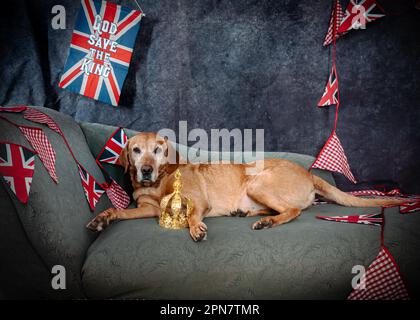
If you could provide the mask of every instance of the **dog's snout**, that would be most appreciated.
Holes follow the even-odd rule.
[[[142,174],[144,175],[148,175],[152,173],[153,171],[153,167],[149,165],[143,165],[141,169]]]

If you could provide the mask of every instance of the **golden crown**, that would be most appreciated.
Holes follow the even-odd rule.
[[[160,204],[161,212],[159,219],[159,223],[161,227],[172,229],[179,229],[188,227],[188,218],[191,213],[193,209],[193,204],[192,200],[185,196],[181,194],[182,187],[181,176],[181,172],[177,169],[174,176],[175,180],[173,186],[174,191],[170,194],[163,197]]]

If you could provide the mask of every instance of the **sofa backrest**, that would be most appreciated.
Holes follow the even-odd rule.
[[[183,158],[188,159],[192,162],[199,161],[196,159],[201,159],[201,161],[211,161],[212,159],[225,160],[229,160],[235,163],[243,163],[253,159],[272,158],[281,158],[290,160],[302,166],[308,170],[316,158],[312,156],[288,152],[262,152],[258,154],[253,158],[251,152],[241,152],[237,153],[200,150],[173,142],[171,142]],[[117,128],[117,127],[93,123],[82,122],[80,125],[84,133],[90,148],[95,157],[99,154],[106,141]],[[115,177],[117,181],[127,189],[132,187],[127,176],[122,178],[123,171],[120,167],[104,164],[108,171]],[[331,184],[335,186],[335,181],[331,173],[323,170],[313,169],[312,173],[322,178]],[[124,129],[128,137],[131,137],[139,132],[129,129]]]

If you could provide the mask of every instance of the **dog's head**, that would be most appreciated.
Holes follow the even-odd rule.
[[[149,132],[142,132],[129,139],[125,147],[122,151],[119,158],[121,165],[125,168],[125,172],[130,171],[133,179],[134,179],[143,186],[148,187],[153,186],[164,173],[169,173],[176,169],[174,167],[178,162],[178,154],[166,137],[161,137],[155,133]]]

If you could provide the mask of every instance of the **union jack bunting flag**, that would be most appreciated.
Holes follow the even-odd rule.
[[[118,128],[110,137],[96,159],[101,162],[120,165],[119,157],[127,142],[128,138],[125,132],[122,128]]]
[[[22,146],[10,143],[6,143],[0,142],[0,174],[9,186],[11,190],[22,203],[27,204],[35,166],[35,152]]]
[[[329,26],[323,45],[327,46],[333,42],[334,35],[335,33],[335,39],[339,38],[338,30],[342,20],[344,16],[344,14],[339,0],[334,0],[334,3],[331,14]],[[334,23],[335,25],[335,31],[334,28]]]
[[[52,146],[44,132],[40,128],[36,128],[19,126],[20,131],[21,131],[31,145],[37,152],[41,161],[44,165],[48,173],[55,183],[59,182],[58,181],[55,168],[56,155],[54,150]]]
[[[368,214],[360,215],[338,216],[316,216],[316,218],[324,220],[339,222],[350,223],[364,224],[369,225],[374,225],[379,226],[383,224],[383,217],[381,213],[377,213],[379,214]]]
[[[416,212],[420,211],[420,200],[417,200],[419,201],[408,203],[407,203],[400,205],[400,213],[402,214]]]
[[[349,300],[409,300],[409,295],[400,273],[400,271],[393,257],[386,247],[382,247],[381,251],[362,276],[356,287],[347,298]]]
[[[364,29],[367,23],[371,22],[385,16],[383,9],[379,6],[375,0],[350,0],[346,9],[345,15],[338,29],[338,33],[342,34],[347,32],[353,29]]]
[[[80,165],[78,164],[79,173],[81,178],[83,188],[88,202],[90,207],[91,211],[93,211],[98,201],[105,191],[100,184],[96,182],[94,178]]]
[[[327,106],[331,105],[338,104],[339,100],[339,94],[338,81],[336,69],[335,65],[333,65],[327,82],[326,85],[323,95],[318,103],[318,107]]]
[[[107,189],[106,187],[106,192],[111,202],[116,209],[123,209],[127,208],[130,203],[130,198],[123,188],[119,185],[112,179],[111,183]]]
[[[61,135],[63,135],[61,130],[54,120],[51,117],[44,113],[36,109],[27,107],[24,112],[23,115],[25,119],[33,122],[47,125],[49,128],[55,131]]]
[[[27,107],[25,106],[15,106],[11,107],[0,107],[0,112],[6,112],[19,113],[27,109]]]
[[[333,131],[317,158],[312,165],[311,168],[316,168],[344,174],[348,179],[354,183],[357,183],[350,169],[346,155],[340,141],[337,136],[335,131]]]
[[[118,105],[122,87],[127,74],[137,33],[140,26],[140,21],[143,15],[141,11],[131,9],[105,1],[95,0],[82,0],[81,5],[72,37],[68,57],[59,86],[88,97],[116,106]]]

